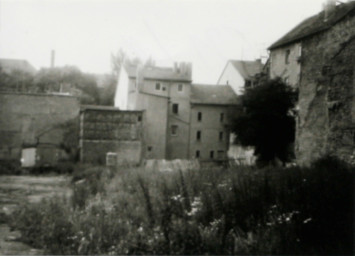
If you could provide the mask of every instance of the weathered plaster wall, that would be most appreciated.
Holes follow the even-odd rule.
[[[20,159],[22,146],[24,144],[34,144],[38,142],[52,143],[59,144],[62,133],[57,131],[62,129],[62,125],[77,118],[79,114],[79,104],[77,98],[69,96],[40,94],[0,93],[0,158],[9,158]],[[56,128],[56,136],[48,136],[48,132]],[[44,137],[48,137],[44,141]],[[39,137],[42,133],[43,135]]]
[[[228,130],[226,125],[228,122],[228,107],[224,106],[208,105],[193,105],[191,109],[191,121],[190,144],[190,158],[196,158],[196,150],[200,151],[200,160],[210,160],[210,152],[214,150],[214,159],[226,159],[229,143],[229,135]],[[199,142],[196,137],[197,131],[201,131],[201,138]],[[202,114],[202,119],[200,122],[198,119],[198,114],[200,111]],[[221,141],[219,138],[219,133],[223,131],[223,137]],[[220,120],[220,114],[223,113],[224,115],[223,121]],[[223,151],[222,155],[218,155],[218,151]]]
[[[189,159],[189,137],[190,109],[191,111],[190,102],[190,92],[191,88],[189,84],[180,83],[184,86],[182,91],[178,91],[178,83],[171,83],[169,90],[169,112],[168,123],[167,146],[166,150],[167,154],[167,159]],[[172,112],[173,104],[178,104],[178,113],[176,114]],[[177,126],[177,134],[173,135],[171,130],[173,125]]]
[[[299,111],[296,140],[296,153],[299,164],[307,164],[316,159],[326,154],[330,153],[349,161],[354,158],[354,116],[354,79],[355,53],[354,49],[355,23],[354,11],[345,19],[338,23],[326,32],[318,34],[302,41],[301,80],[299,91]]]
[[[85,109],[81,112],[80,121],[80,144],[81,162],[88,163],[105,164],[106,154],[109,152],[113,152],[117,153],[117,158],[118,164],[139,164],[142,158],[143,136],[142,131],[143,113],[140,111],[126,111],[97,109]]]
[[[270,56],[270,76],[273,80],[273,78],[280,77],[290,85],[297,88],[300,80],[300,66],[299,59],[301,55],[301,51],[302,51],[300,43],[295,43],[281,48],[279,48],[271,51]],[[288,63],[286,63],[286,52],[289,51]]]

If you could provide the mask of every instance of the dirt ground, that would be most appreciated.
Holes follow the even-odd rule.
[[[1,221],[3,214],[9,215],[17,206],[21,201],[25,200],[32,203],[40,201],[43,197],[49,197],[55,195],[63,195],[70,196],[71,191],[69,188],[70,177],[64,176],[14,176],[0,175],[0,255],[40,255],[44,253],[40,250],[32,248],[18,241],[17,241],[21,234],[17,231],[10,231],[9,227]]]

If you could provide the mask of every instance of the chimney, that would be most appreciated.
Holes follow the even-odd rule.
[[[55,51],[53,50],[51,50],[51,68],[54,68],[55,64]]]
[[[327,2],[323,3],[324,17],[324,22],[327,22],[331,11],[334,10],[334,9],[336,5],[336,0],[327,0],[325,1]]]

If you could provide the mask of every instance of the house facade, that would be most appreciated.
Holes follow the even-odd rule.
[[[296,143],[295,150],[297,159],[300,164],[306,164],[326,154],[334,155],[350,163],[355,163],[355,103],[354,95],[355,89],[354,70],[355,64],[355,1],[337,4],[333,1],[329,1],[322,12],[305,20],[275,43],[270,46],[270,76],[278,75],[284,78],[289,77],[288,82],[299,90],[299,96],[296,135]],[[288,63],[285,62],[288,55]]]
[[[230,85],[234,91],[237,95],[241,95],[245,88],[249,88],[254,86],[255,77],[254,76],[262,71],[263,66],[260,59],[253,61],[229,60],[227,63],[223,71],[217,82],[218,85]]]
[[[227,136],[227,131],[222,128],[218,120],[220,112],[225,112],[225,120],[227,120],[227,113],[224,109],[231,105],[236,105],[237,101],[236,96],[229,86],[205,86],[195,85],[191,83],[191,78],[192,72],[191,65],[187,63],[175,64],[173,68],[150,67],[134,67],[130,66],[122,68],[115,97],[115,106],[121,109],[130,110],[140,110],[145,112],[144,138],[145,142],[144,155],[146,159],[189,159],[193,158],[210,159],[210,155],[202,151],[207,150],[207,145],[210,151],[214,151],[212,159],[216,158],[218,153],[223,151],[225,159],[228,145],[228,140],[222,140],[226,143],[222,146],[218,136],[220,131],[225,134],[221,136]],[[201,103],[197,99],[201,96],[200,89],[205,88],[214,88],[215,92],[211,97],[218,98],[218,104],[212,100]],[[205,124],[210,119],[209,125],[216,126],[218,131],[216,136],[210,134],[209,128],[203,132],[198,126],[203,122],[196,119],[199,114],[204,116]],[[196,139],[196,134],[200,131],[200,140]],[[226,97],[231,97],[233,100],[226,100]],[[228,87],[228,94],[224,89]],[[212,140],[206,138],[217,138]],[[225,95],[224,99],[220,94]],[[212,143],[213,147],[207,144]],[[195,152],[200,151],[200,154]]]

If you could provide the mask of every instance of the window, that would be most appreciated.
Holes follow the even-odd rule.
[[[174,103],[172,106],[172,111],[174,114],[178,114],[178,104]]]
[[[221,113],[220,116],[220,122],[223,122],[224,120],[224,113]]]
[[[245,86],[246,88],[250,88],[252,85],[251,81],[250,80],[246,80],[245,82]]]
[[[183,91],[183,84],[178,84],[178,91],[181,92]]]
[[[171,128],[171,135],[176,136],[178,131],[178,126],[176,125],[172,125]]]
[[[223,132],[219,132],[219,141],[223,141]]]
[[[198,112],[197,119],[199,121],[203,120],[202,119],[202,112]]]
[[[201,140],[201,131],[197,131],[196,136],[196,140],[199,141]]]
[[[198,149],[195,153],[195,157],[198,158],[200,158],[200,151]]]
[[[140,115],[138,115],[138,122],[142,121],[142,116]]]
[[[289,64],[289,62],[290,50],[288,50],[290,49],[286,50],[285,59],[285,64]]]
[[[161,84],[160,83],[156,83],[155,89],[158,90],[162,89],[161,88]]]
[[[224,159],[225,158],[224,151],[223,150],[219,150],[217,153],[217,157],[220,159]]]
[[[210,158],[213,159],[214,157],[214,151],[210,151]]]
[[[152,150],[152,146],[148,146],[147,149],[150,153]]]

